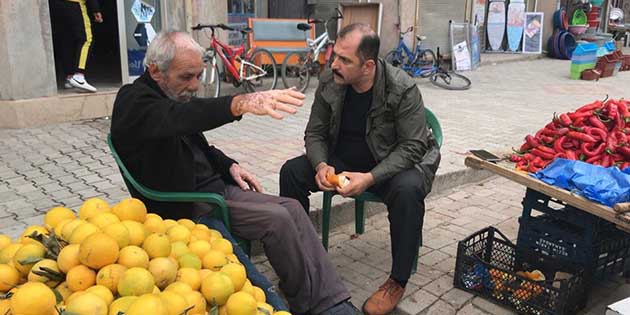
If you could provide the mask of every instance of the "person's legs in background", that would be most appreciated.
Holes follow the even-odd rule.
[[[68,56],[73,56],[72,65],[73,69],[66,73],[67,82],[72,86],[90,92],[97,92],[96,88],[89,84],[85,78],[85,70],[87,66],[93,39],[90,18],[85,3],[70,2],[64,1],[67,3],[66,8],[67,12],[66,16],[67,34],[68,38],[67,42],[69,45],[63,48],[68,51]]]

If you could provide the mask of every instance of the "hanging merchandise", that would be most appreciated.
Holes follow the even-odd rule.
[[[472,68],[475,69],[480,66],[481,60],[480,62],[481,57],[480,50],[479,25],[480,24],[475,23],[470,25],[470,36],[471,40],[470,41],[472,60]]]
[[[502,48],[506,25],[506,6],[504,0],[490,0],[488,7],[487,21],[486,26],[486,32],[489,46],[492,51],[503,51],[503,48]]]
[[[507,22],[507,30],[508,46],[509,50],[513,52],[517,52],[520,46],[524,28],[525,9],[525,5],[524,0],[511,0],[508,7]]]

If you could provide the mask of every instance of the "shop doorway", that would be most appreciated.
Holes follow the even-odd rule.
[[[104,91],[116,89],[120,87],[122,82],[121,75],[120,48],[118,30],[118,16],[117,12],[116,1],[99,1],[103,18],[103,23],[95,23],[92,17],[91,22],[92,26],[93,42],[85,74],[88,82],[100,91]],[[62,49],[69,49],[66,47],[62,47],[60,29],[58,17],[51,11],[51,22],[55,60],[55,66],[58,91],[62,94],[80,92],[76,89],[68,89],[64,88],[65,78],[61,58]],[[52,9],[53,2],[63,0],[50,0]]]

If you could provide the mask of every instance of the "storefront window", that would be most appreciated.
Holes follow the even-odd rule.
[[[248,18],[255,17],[255,0],[228,0],[228,24],[232,27],[238,29],[242,29],[247,27]],[[238,32],[230,32],[228,36],[228,41],[230,45],[239,45],[245,41],[245,38]]]

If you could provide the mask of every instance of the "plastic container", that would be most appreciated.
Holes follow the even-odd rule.
[[[586,70],[581,73],[581,79],[583,80],[587,80],[592,81],[597,80],[601,77],[601,73],[594,69],[588,69],[590,70]]]
[[[609,54],[599,58],[597,62],[596,67],[602,74],[602,78],[613,76],[617,62],[620,61],[613,54]]]
[[[553,281],[534,281],[516,274],[519,271],[532,271],[538,267],[525,261],[516,260],[516,247],[507,237],[494,227],[488,227],[466,238],[458,243],[454,280],[454,286],[461,289],[483,297],[495,303],[509,307],[520,314],[569,315],[575,314],[583,305],[585,290],[581,273],[576,273],[568,279]],[[554,272],[544,275],[548,279],[554,280]]]
[[[570,25],[568,31],[574,35],[580,35],[586,32],[588,28],[588,24],[584,24],[586,25]]]
[[[574,50],[571,57],[570,78],[576,80],[581,78],[581,73],[586,70],[594,68],[597,60],[597,52],[598,48],[596,44],[587,42],[580,42]]]

